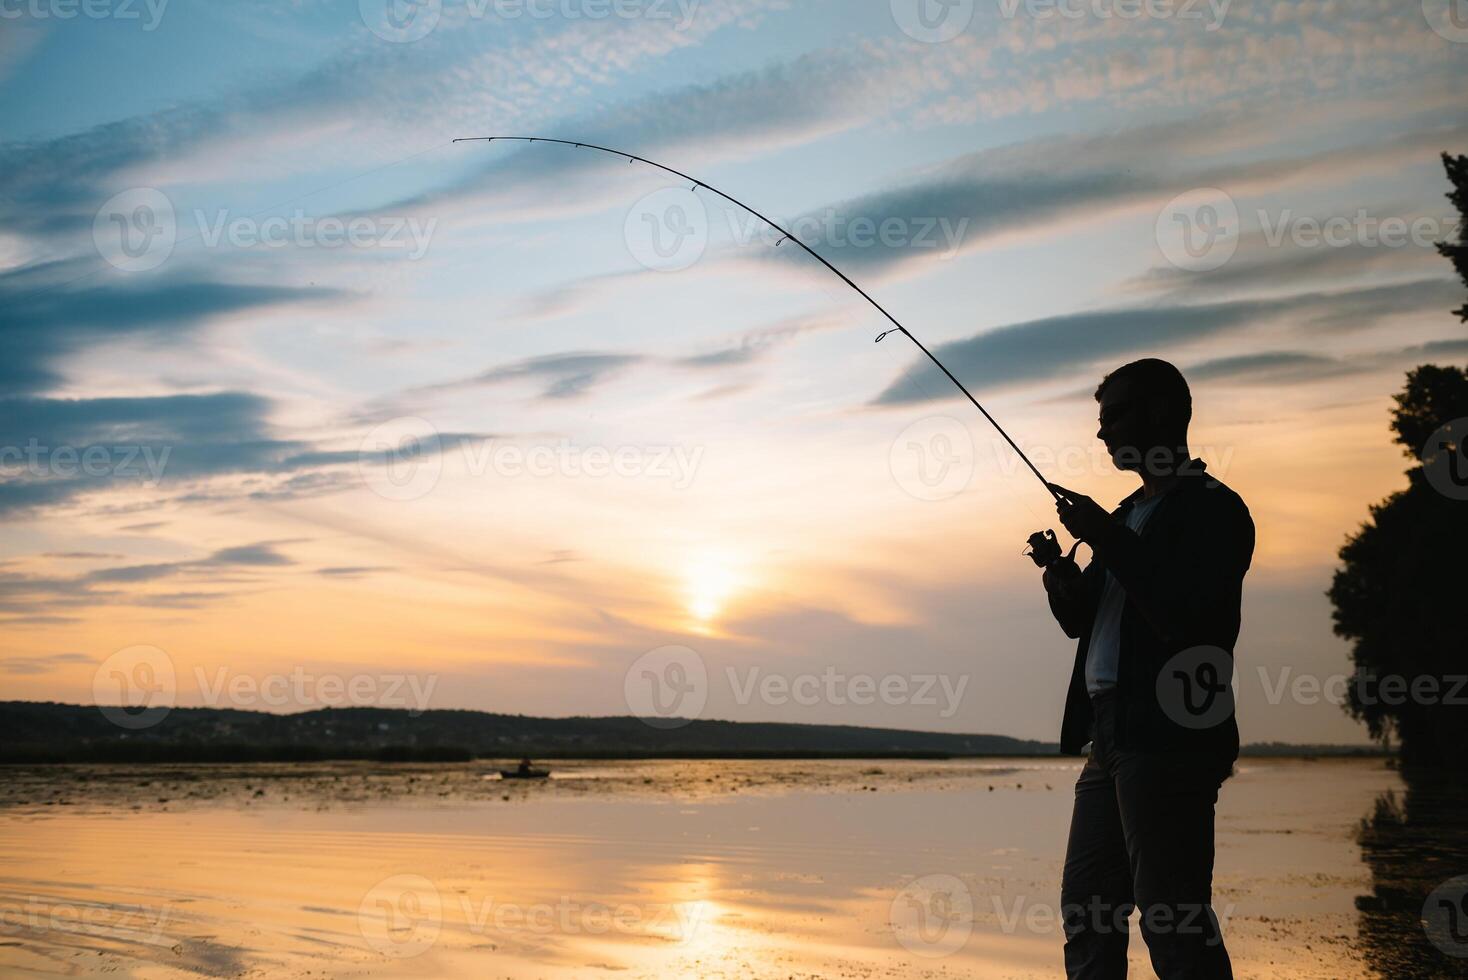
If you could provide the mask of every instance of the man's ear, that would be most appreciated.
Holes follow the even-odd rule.
[[[1154,433],[1165,432],[1174,427],[1170,418],[1168,408],[1163,399],[1149,396],[1145,401],[1144,406],[1145,416],[1149,423],[1150,431]]]

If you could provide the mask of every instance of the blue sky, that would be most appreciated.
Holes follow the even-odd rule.
[[[8,457],[0,480],[6,664],[17,696],[89,701],[101,663],[139,644],[165,651],[183,703],[200,703],[199,670],[430,671],[444,679],[436,705],[545,713],[624,713],[624,675],[642,653],[674,643],[693,650],[716,680],[734,669],[971,677],[955,714],[912,705],[742,703],[715,682],[708,715],[1054,735],[1070,656],[1018,551],[1029,532],[1056,523],[1044,496],[911,347],[870,343],[883,321],[838,281],[717,198],[648,168],[565,147],[450,142],[459,135],[530,134],[608,144],[670,163],[786,222],[952,362],[1059,481],[1112,502],[1131,488],[1095,456],[1093,387],[1105,370],[1138,355],[1173,358],[1195,381],[1195,446],[1250,503],[1261,531],[1240,653],[1245,738],[1346,741],[1364,737],[1334,705],[1268,701],[1283,671],[1326,678],[1349,670],[1323,597],[1338,544],[1405,468],[1385,424],[1403,370],[1424,360],[1462,360],[1468,339],[1448,312],[1462,297],[1431,244],[1452,233],[1438,153],[1464,151],[1467,36],[1446,2],[951,2],[826,2],[348,2],[122,3],[11,2],[0,5],[0,318]],[[408,435],[422,450],[406,463],[390,451]]]

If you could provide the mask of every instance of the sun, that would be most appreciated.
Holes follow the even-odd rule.
[[[684,570],[685,599],[687,612],[700,624],[708,626],[722,613],[729,601],[738,591],[742,583],[741,577],[734,564],[726,555],[702,555],[690,562]]]

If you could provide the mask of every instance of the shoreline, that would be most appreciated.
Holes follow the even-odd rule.
[[[875,752],[871,751],[727,750],[658,752],[538,750],[533,746],[520,753],[482,753],[459,747],[399,747],[359,752],[326,752],[294,746],[246,746],[140,745],[121,750],[54,755],[31,753],[0,754],[0,768],[84,765],[175,765],[302,764],[362,762],[385,764],[460,764],[516,761],[525,757],[547,762],[606,761],[946,761],[1027,758],[1081,759],[1085,756],[1064,754],[1058,751],[957,753],[914,751]],[[1239,759],[1400,759],[1396,750],[1351,746],[1245,747],[1240,752]]]

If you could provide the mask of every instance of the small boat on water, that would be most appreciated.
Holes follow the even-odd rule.
[[[530,760],[529,758],[523,759],[515,770],[500,770],[501,779],[547,779],[550,774],[548,770],[534,768]]]
[[[500,770],[501,779],[544,779],[549,777],[550,773],[548,770],[538,769],[532,769],[526,770],[515,769],[511,770]]]

